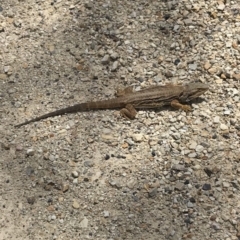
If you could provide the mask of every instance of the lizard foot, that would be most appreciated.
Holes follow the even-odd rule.
[[[188,105],[184,105],[179,102],[180,101],[174,100],[171,102],[171,106],[177,109],[181,109],[187,112],[187,111],[191,111],[191,107]]]
[[[136,109],[132,106],[134,105],[128,104],[124,107],[126,108],[121,109],[120,112],[121,116],[125,117],[126,118],[131,120],[134,119],[137,113]]]

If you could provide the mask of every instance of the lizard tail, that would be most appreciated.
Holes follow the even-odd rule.
[[[102,109],[109,109],[120,108],[124,106],[124,105],[121,101],[113,99],[110,101],[111,100],[106,100],[94,102],[89,102],[77,104],[72,106],[57,110],[40,116],[24,122],[14,126],[16,127],[20,127],[27,124],[51,117],[57,116],[65,114],[79,112]]]

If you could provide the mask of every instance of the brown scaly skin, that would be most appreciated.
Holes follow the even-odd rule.
[[[121,91],[117,92],[117,97],[112,99],[100,101],[82,103],[78,104],[58,110],[49,113],[30,120],[17,125],[14,127],[19,127],[33,122],[52,117],[69,113],[81,112],[86,111],[92,110],[115,109],[121,109],[120,111],[121,115],[129,119],[134,119],[137,113],[136,109],[148,109],[159,108],[163,106],[169,105],[175,108],[184,110],[185,111],[189,111],[191,110],[190,106],[181,104],[186,103],[198,97],[208,90],[209,86],[205,84],[201,83],[190,83],[185,85],[178,85],[168,84],[164,86],[154,86],[138,91],[134,92],[132,87],[129,87]]]

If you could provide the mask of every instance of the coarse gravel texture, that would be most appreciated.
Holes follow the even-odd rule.
[[[0,195],[0,239],[57,239],[97,239],[102,240],[139,239],[169,240],[188,239],[234,240],[240,238],[240,124],[240,2],[227,0],[182,0],[177,1],[143,0],[100,0],[94,1],[72,0],[1,0],[0,5]],[[82,102],[113,97],[116,88],[132,85],[137,89],[158,84],[175,83],[187,83],[193,81],[198,81],[209,84],[210,88],[203,96],[192,103],[193,112],[187,113],[166,108],[155,111],[139,111],[136,119],[131,121],[121,118],[118,110],[93,111],[54,117],[18,128],[13,126],[26,120],[66,106]]]

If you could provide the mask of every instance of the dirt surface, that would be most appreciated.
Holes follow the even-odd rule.
[[[97,239],[101,240],[140,239],[189,239],[234,240],[240,238],[240,151],[239,147],[240,129],[240,8],[239,1],[196,1],[192,0],[178,1],[119,1],[43,0],[33,1],[1,0],[0,5],[0,194],[0,239]],[[192,112],[187,113],[166,108],[155,111],[139,111],[136,120],[128,121],[120,117],[118,111],[94,111],[54,117],[18,128],[13,126],[24,121],[60,108],[87,101],[113,98],[116,88],[133,85],[137,90],[147,86],[170,83],[185,83],[197,81],[209,84],[210,88],[203,96],[192,103]]]

